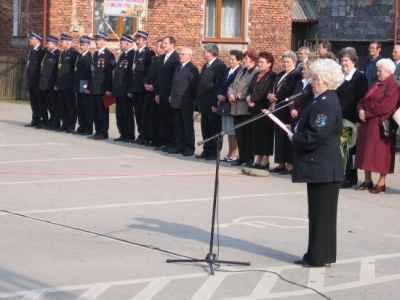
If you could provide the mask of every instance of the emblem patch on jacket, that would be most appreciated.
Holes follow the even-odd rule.
[[[327,121],[327,116],[323,114],[318,114],[316,118],[315,125],[316,123],[316,126],[320,127],[324,127],[326,125]]]

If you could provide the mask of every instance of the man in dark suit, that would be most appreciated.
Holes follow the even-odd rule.
[[[368,49],[369,51],[370,58],[367,59],[366,63],[366,67],[364,73],[368,81],[368,86],[371,87],[371,86],[377,79],[377,71],[376,64],[382,57],[380,56],[381,46],[381,42],[377,42],[373,41],[375,42],[371,42]]]
[[[55,89],[56,84],[58,67],[59,57],[60,53],[57,47],[58,40],[55,36],[49,35],[46,39],[46,47],[47,51],[41,63],[41,74],[40,78],[39,89],[43,91],[44,97],[46,102],[46,106],[50,116],[48,124],[45,128],[51,130],[57,130],[60,126],[60,120],[58,100],[57,92]]]
[[[133,71],[131,88],[130,92],[127,96],[133,99],[133,103],[137,127],[139,135],[137,139],[133,142],[143,144],[145,143],[142,136],[143,132],[143,112],[146,90],[144,86],[146,77],[148,73],[152,59],[155,55],[154,51],[149,48],[147,44],[148,33],[139,30],[135,35],[136,43],[138,48],[134,56],[134,60],[132,69]]]
[[[95,130],[95,134],[88,137],[90,139],[99,140],[108,139],[109,119],[109,107],[104,105],[103,98],[104,95],[108,96],[112,96],[112,84],[113,86],[112,77],[113,72],[116,63],[114,54],[109,50],[105,46],[107,38],[106,34],[102,32],[99,32],[94,36],[97,49],[93,55],[92,64],[92,75],[88,85],[88,89],[84,92],[92,95]]]
[[[155,148],[155,150],[160,150],[167,152],[173,148],[175,141],[174,134],[173,113],[169,99],[171,92],[172,81],[174,72],[179,64],[179,56],[175,49],[176,42],[175,38],[171,36],[163,37],[163,42],[162,47],[166,53],[160,56],[160,65],[159,69],[155,100],[161,107],[158,124],[159,126],[158,130],[160,134],[160,140],[162,144],[161,146]]]
[[[221,116],[216,114],[218,105],[218,101],[217,97],[219,88],[221,84],[224,75],[227,69],[226,65],[218,58],[219,52],[218,45],[211,43],[204,45],[203,55],[207,63],[203,65],[199,76],[196,94],[196,103],[197,109],[201,114],[201,128],[203,141],[222,131]],[[214,160],[218,151],[216,141],[213,140],[204,144],[202,153],[194,157],[198,159],[203,158],[207,160]]]
[[[39,88],[41,65],[42,60],[46,53],[46,51],[43,46],[41,46],[42,37],[38,32],[32,31],[29,36],[29,44],[32,48],[29,52],[28,56],[27,69],[27,87],[29,91],[29,98],[32,111],[32,118],[31,122],[25,125],[25,127],[31,127],[42,128],[43,126],[47,126],[48,116],[44,96],[42,92]]]
[[[65,34],[61,34],[60,43],[62,51],[60,54],[58,66],[58,75],[56,87],[58,94],[60,113],[60,117],[62,121],[61,127],[55,131],[64,131],[67,133],[74,133],[77,118],[76,105],[76,100],[73,88],[75,73],[75,64],[78,53],[72,46],[72,37]]]
[[[158,119],[159,111],[161,111],[161,107],[155,101],[155,88],[157,87],[158,75],[159,66],[161,65],[161,56],[166,53],[162,47],[162,39],[158,39],[156,43],[155,50],[157,57],[153,57],[149,69],[147,76],[144,80],[145,84],[144,85],[146,92],[144,107],[143,112],[143,140],[146,140],[146,146],[151,146],[155,147],[160,146],[159,142],[160,138],[158,130]]]
[[[120,44],[121,54],[116,65],[113,75],[113,94],[116,98],[116,121],[118,130],[120,134],[119,138],[114,139],[114,141],[122,141],[128,143],[135,141],[135,133],[133,111],[133,101],[131,97],[128,97],[132,81],[132,68],[135,51],[133,49],[133,40],[129,35],[125,34],[120,39]]]
[[[79,127],[77,129],[74,134],[88,135],[92,135],[93,129],[93,117],[92,96],[88,94],[85,94],[85,90],[88,86],[89,81],[91,76],[91,71],[92,55],[90,51],[90,45],[91,41],[89,37],[83,36],[79,39],[81,54],[78,55],[75,65],[74,90],[76,94],[77,102],[77,114]]]
[[[180,51],[180,64],[175,71],[173,79],[170,100],[171,106],[173,110],[174,118],[175,147],[168,151],[169,154],[176,154],[181,153],[185,156],[191,156],[194,154],[195,146],[195,136],[194,131],[193,118],[195,95],[199,73],[198,69],[196,67],[191,61],[193,52],[189,47],[183,47]]]

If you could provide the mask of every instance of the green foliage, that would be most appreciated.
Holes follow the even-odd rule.
[[[307,40],[303,40],[303,41],[302,45],[300,41],[299,40],[297,47],[297,51],[302,47],[307,47],[309,48],[311,53],[310,58],[315,58],[317,50],[319,46],[319,41],[317,35],[315,35],[315,40],[313,41]]]

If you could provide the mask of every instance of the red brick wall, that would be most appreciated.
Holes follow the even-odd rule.
[[[167,35],[173,35],[177,40],[177,47],[188,46],[194,50],[194,61],[199,67],[204,63],[202,52],[204,25],[204,0],[187,0],[183,1],[169,0],[149,0],[147,21],[142,21],[141,28],[149,33],[149,44],[153,46],[157,39]],[[292,0],[269,1],[261,0],[248,0],[247,4],[249,8],[248,15],[247,43],[238,44],[220,43],[221,57],[226,63],[230,49],[239,49],[243,51],[250,49],[254,49],[258,51],[269,51],[273,53],[278,61],[274,69],[279,70],[280,55],[285,50],[290,49],[291,35]],[[74,37],[74,46],[77,47],[78,37],[84,34],[93,35],[93,1],[87,0],[48,0],[48,33],[58,36],[62,33],[68,33]],[[6,49],[4,54],[21,55],[26,55],[27,51],[24,47],[12,47],[10,39],[12,32],[12,15],[10,20],[0,12],[0,20],[4,24],[0,36],[2,49]],[[30,1],[32,12],[42,12],[42,0]],[[42,15],[36,15],[34,29],[41,31]],[[108,47],[118,49],[118,42],[111,42]],[[11,4],[13,0],[8,0]]]

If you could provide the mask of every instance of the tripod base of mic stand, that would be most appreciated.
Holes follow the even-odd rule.
[[[216,260],[216,255],[213,253],[208,253],[205,259],[167,259],[166,261],[167,263],[182,262],[186,262],[184,263],[191,262],[204,262],[208,264],[210,268],[210,274],[213,275],[215,274],[213,267],[214,264],[220,263],[230,265],[238,265],[249,266],[252,264],[249,262],[244,262],[230,261]]]

